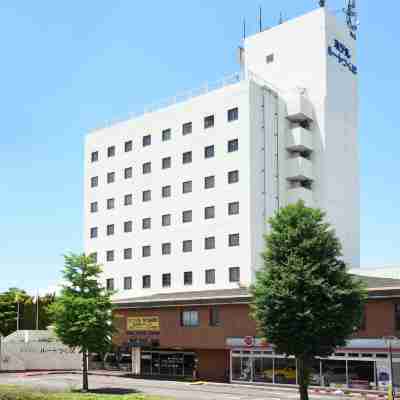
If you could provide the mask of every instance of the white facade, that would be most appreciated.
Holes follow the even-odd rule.
[[[351,51],[351,63],[355,64],[355,43],[344,26],[340,25],[323,8],[311,13],[245,39],[242,61],[244,78],[183,102],[93,131],[86,137],[84,194],[85,218],[84,229],[86,253],[97,253],[98,262],[104,266],[103,280],[111,279],[122,298],[159,292],[231,288],[251,283],[261,262],[259,255],[263,247],[263,234],[268,228],[266,221],[278,208],[301,198],[309,205],[324,208],[342,240],[345,260],[353,267],[359,267],[359,207],[357,121],[357,77],[347,66],[340,65],[337,58],[327,53],[335,38]],[[205,129],[205,117],[214,116],[214,125]],[[192,251],[183,252],[183,242],[192,240]],[[183,211],[192,211],[191,222],[183,222]],[[205,188],[205,178],[214,176],[213,188]],[[192,272],[192,283],[184,284],[184,272]],[[183,183],[191,181],[192,191],[183,194]],[[183,125],[192,122],[191,133],[183,134]],[[170,185],[170,197],[162,197],[162,188]],[[124,223],[128,221],[132,221],[132,232],[124,232]],[[171,168],[162,168],[163,159],[170,157]],[[132,205],[124,205],[125,195],[132,194]],[[151,229],[142,229],[146,219],[151,218]],[[144,192],[151,190],[151,200],[143,201]],[[143,257],[144,247],[151,246],[151,255]],[[143,146],[144,137],[151,134],[151,144]],[[114,172],[114,182],[107,184],[107,174]],[[234,179],[238,170],[238,182],[228,183],[228,174]],[[114,199],[114,208],[107,209],[107,199]],[[107,251],[113,251],[114,261],[107,261]],[[98,176],[98,185],[91,188],[91,179]],[[239,205],[239,213],[228,214],[229,203],[232,211]],[[90,238],[91,228],[97,228],[97,237]],[[215,270],[215,280],[210,272],[206,283],[206,270]],[[115,146],[115,155],[108,156],[108,148]],[[206,237],[209,245],[215,243],[215,248],[205,249]],[[150,288],[142,288],[148,281],[148,274],[151,278]],[[171,215],[163,220],[170,225],[162,226],[162,215]],[[125,143],[131,141],[132,149],[125,149]],[[205,218],[206,211],[211,218]]]

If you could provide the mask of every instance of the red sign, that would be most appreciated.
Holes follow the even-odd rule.
[[[245,345],[250,347],[253,346],[254,342],[254,338],[251,336],[245,336],[243,340]]]

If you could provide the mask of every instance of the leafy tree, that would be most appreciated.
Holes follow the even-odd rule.
[[[332,228],[325,220],[325,215],[320,209],[307,208],[301,201],[294,205],[290,205],[278,211],[270,220],[271,231],[265,236],[266,248],[263,254],[264,266],[257,275],[256,282],[251,290],[253,295],[252,308],[252,316],[257,321],[260,332],[280,353],[297,357],[299,387],[301,400],[308,400],[308,390],[310,369],[312,361],[316,356],[327,356],[333,353],[336,347],[344,345],[346,339],[360,326],[366,294],[364,285],[346,272],[346,265],[341,259],[341,245]]]
[[[17,326],[20,325],[23,313],[21,313],[21,307],[29,298],[25,291],[21,290],[17,288],[11,288],[5,292],[0,293],[0,335],[7,336],[17,330]],[[19,307],[19,313],[17,312]]]
[[[99,283],[99,276],[102,268],[94,262],[91,256],[71,254],[65,257],[65,265],[63,273],[64,278],[67,283],[63,287],[61,294],[50,307],[55,327],[55,332],[63,343],[73,348],[78,348],[82,354],[83,370],[83,391],[88,391],[88,381],[87,360],[88,352],[106,352],[110,345],[113,332],[112,319],[112,305],[110,297],[112,292],[105,290]]]

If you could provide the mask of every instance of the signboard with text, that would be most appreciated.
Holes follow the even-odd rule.
[[[141,317],[127,317],[127,331],[132,332],[160,332],[160,324],[158,316],[143,316]]]

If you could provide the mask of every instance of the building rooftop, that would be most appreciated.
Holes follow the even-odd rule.
[[[113,300],[116,307],[126,308],[159,307],[170,306],[175,304],[186,305],[218,304],[247,303],[251,296],[248,288],[239,288],[235,289],[211,290],[201,291],[166,293],[161,293],[148,296],[124,299]],[[400,297],[400,279],[373,277],[357,275],[352,275],[356,278],[364,282],[367,286],[370,298]]]

